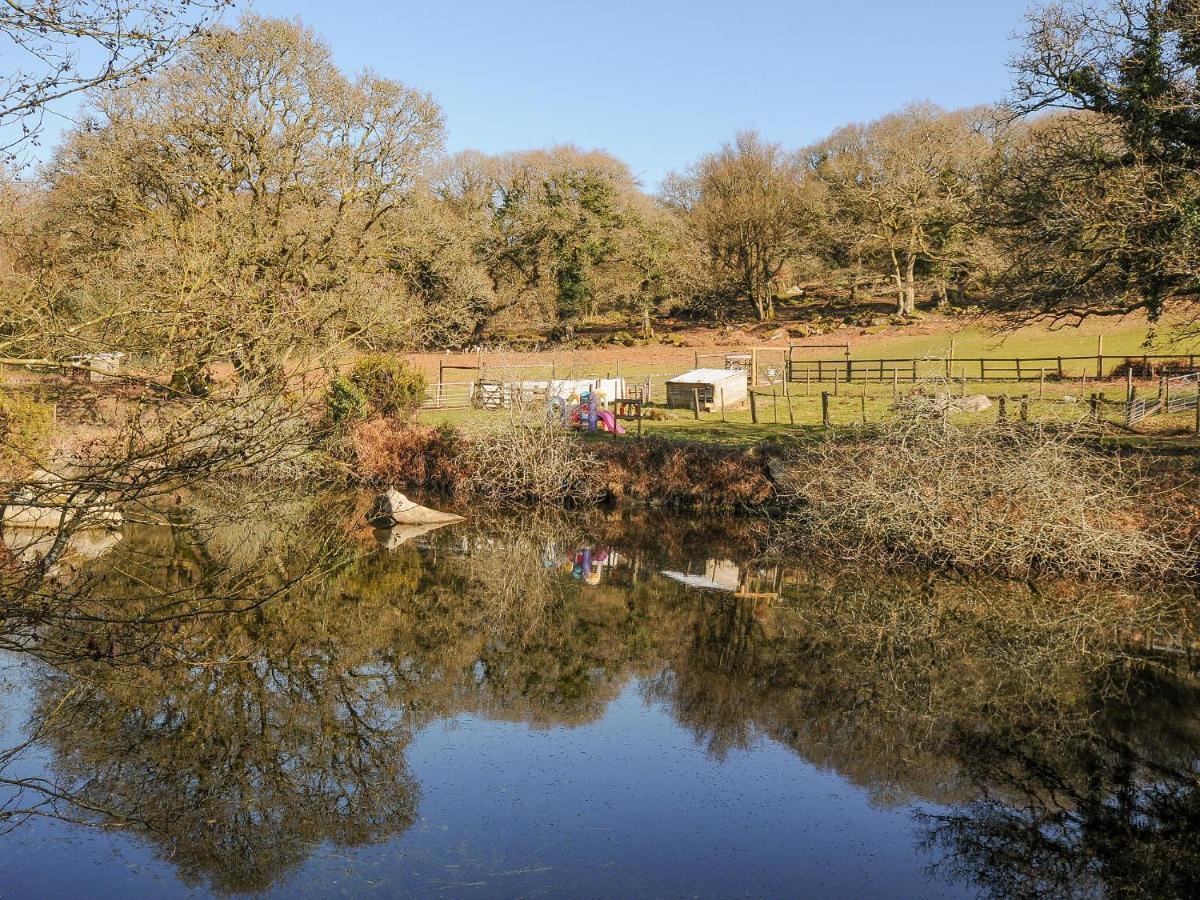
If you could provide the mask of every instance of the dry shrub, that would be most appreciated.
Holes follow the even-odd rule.
[[[45,463],[50,447],[53,430],[53,410],[51,406],[18,396],[11,396],[0,391],[0,481],[18,477]]]
[[[793,505],[787,521],[789,534],[817,540],[838,553],[885,552],[939,564],[1016,576],[1053,573],[1099,577],[1184,577],[1195,570],[1195,546],[1161,508],[1159,500],[1131,464],[1095,451],[1079,428],[1059,430],[1050,427],[1014,423],[959,427],[934,419],[909,418],[886,423],[880,432],[850,443],[826,442],[796,453],[784,487]]]
[[[776,490],[765,474],[763,463],[757,451],[742,448],[677,442],[648,438],[641,441],[617,441],[598,444],[596,450],[602,464],[603,479],[613,496],[674,507],[732,508],[761,506],[773,499]]]
[[[588,504],[598,500],[602,492],[602,483],[596,479],[596,459],[585,449],[579,439],[542,415],[527,415],[515,410],[502,425],[472,438],[466,449],[464,462],[471,474],[469,489],[473,495],[492,501]]]
[[[468,481],[471,472],[461,458],[464,442],[458,431],[448,427],[434,428],[403,424],[392,419],[381,418],[359,423],[352,427],[344,440],[344,450],[356,478],[373,483],[409,487],[428,487],[452,493],[461,491]]]

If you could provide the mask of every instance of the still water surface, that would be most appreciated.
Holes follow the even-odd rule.
[[[170,896],[253,893],[316,896],[959,896],[1185,892],[1194,885],[1199,827],[1200,695],[1183,631],[1151,650],[1127,596],[1068,586],[1040,598],[1020,587],[911,575],[879,575],[767,555],[734,525],[716,532],[664,518],[581,520],[491,519],[419,535],[356,534],[354,549],[319,579],[250,613],[189,625],[135,659],[51,668],[17,655],[3,659],[3,747],[15,746],[41,721],[53,723],[3,774],[42,777],[74,798],[46,807],[60,817],[16,818],[0,841],[0,885],[9,896]],[[90,563],[108,589],[149,584],[164,592],[209,578],[219,534],[190,545],[164,529],[133,529],[118,548]],[[1049,615],[1046,604],[1092,609],[1088,616]]]

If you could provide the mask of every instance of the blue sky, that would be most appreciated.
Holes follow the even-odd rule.
[[[368,68],[430,92],[445,110],[451,150],[472,147],[494,152],[565,142],[607,150],[627,161],[648,187],[744,128],[756,128],[769,138],[796,147],[817,140],[842,123],[871,119],[915,100],[930,100],[952,108],[1000,99],[1010,83],[1007,65],[1030,0],[743,0],[739,2],[660,0],[589,2],[526,0],[402,3],[379,0],[256,0],[253,7],[260,14],[298,16],[324,34],[344,69]]]
[[[564,143],[607,150],[628,162],[646,187],[653,190],[668,171],[681,168],[744,128],[756,128],[768,138],[796,148],[818,140],[842,124],[874,118],[916,100],[929,100],[951,108],[1001,99],[1009,85],[1008,62],[1031,0],[747,0],[739,2],[663,0],[576,2],[569,0],[466,0],[414,3],[362,0],[240,0],[238,8],[302,19],[326,37],[343,69],[353,72],[366,68],[430,92],[445,111],[450,151],[474,147],[491,153]],[[70,116],[50,115],[39,156],[44,157]]]

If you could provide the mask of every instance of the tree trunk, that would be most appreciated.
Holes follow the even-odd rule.
[[[900,315],[906,315],[906,294],[903,276],[899,260],[894,250],[892,254],[893,268],[893,277],[895,282],[895,286],[897,301],[897,313]]]
[[[915,270],[916,256],[913,254],[908,256],[905,275],[903,305],[901,312],[904,315],[912,315],[915,311]]]

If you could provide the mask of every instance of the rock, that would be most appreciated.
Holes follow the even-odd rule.
[[[771,458],[766,461],[765,467],[767,474],[771,481],[778,485],[783,484],[790,470],[781,459]]]
[[[368,522],[377,528],[387,529],[400,525],[438,525],[462,521],[464,517],[420,506],[393,488],[385,492],[377,495],[366,517]]]
[[[985,395],[981,394],[958,398],[953,402],[952,407],[956,412],[969,413],[978,413],[987,410],[993,406],[992,401]]]
[[[96,494],[72,497],[57,488],[64,480],[60,475],[39,469],[33,473],[23,486],[7,499],[3,509],[3,525],[7,528],[58,529],[67,521],[75,528],[116,528],[122,524],[123,517],[105,496]]]

